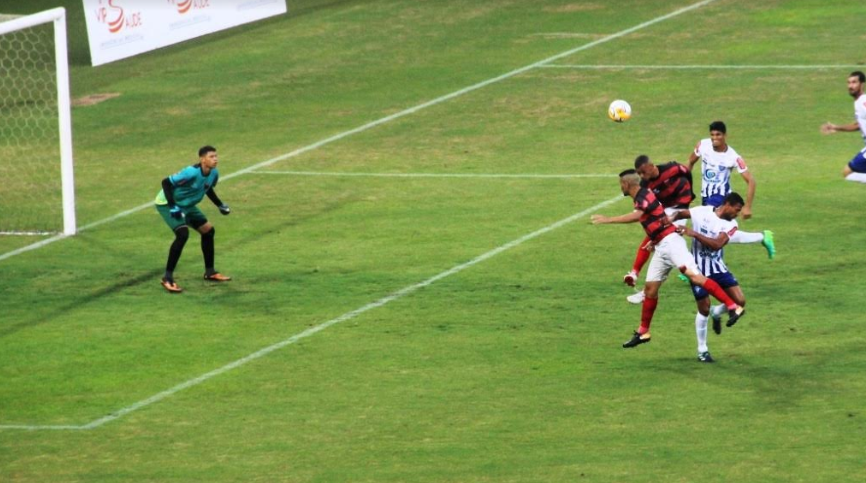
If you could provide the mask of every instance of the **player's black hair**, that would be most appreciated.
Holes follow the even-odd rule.
[[[866,74],[863,73],[865,72],[859,71],[854,71],[848,76],[850,77],[854,77],[854,76],[858,77],[859,81],[862,83],[866,82]]]
[[[724,200],[724,204],[727,204],[731,206],[738,205],[746,205],[741,195],[735,192],[731,192],[726,196]]]
[[[633,169],[627,169],[618,174],[620,178],[621,178],[625,176],[632,175],[636,174],[636,171]]]
[[[208,145],[204,145],[206,146],[201,147],[198,152],[199,157],[204,157],[207,153],[211,152],[215,152],[217,151],[215,147]]]
[[[726,126],[724,122],[720,121],[713,121],[709,126],[709,131],[718,131],[724,134],[726,133]]]
[[[637,169],[644,165],[648,163],[650,163],[650,158],[646,155],[643,154],[638,156],[637,157],[634,162],[634,168]]]

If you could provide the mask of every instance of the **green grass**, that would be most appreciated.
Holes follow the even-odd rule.
[[[638,226],[591,226],[587,215],[415,291],[90,431],[0,430],[0,482],[410,482],[780,482],[860,481],[866,421],[862,318],[862,185],[842,181],[841,167],[863,145],[857,135],[820,136],[820,123],[851,119],[844,78],[852,68],[820,70],[593,70],[545,68],[528,71],[274,164],[267,170],[384,173],[616,174],[642,152],[657,160],[684,159],[715,118],[728,122],[730,143],[745,157],[759,184],[754,219],[739,222],[743,230],[774,229],[780,253],[770,262],[761,246],[730,246],[726,257],[750,301],[747,318],[709,341],[716,365],[695,362],[694,300],[676,279],[664,285],[650,344],[625,352],[620,345],[638,324],[639,310],[623,301],[629,290],[620,283],[642,236]],[[172,297],[157,285],[172,234],[150,207],[0,263],[0,424],[83,425],[427,279],[618,195],[617,179],[307,177],[282,174],[247,174],[222,181],[217,190],[234,212],[225,218],[206,202],[202,206],[217,228],[217,267],[236,279],[223,285],[204,284],[197,238],[191,238],[176,273],[185,294]],[[110,92],[121,96],[73,111],[79,224],[88,225],[152,200],[163,177],[194,161],[196,148],[209,142],[219,148],[223,176],[650,20],[689,4],[660,1],[428,2],[290,1],[290,14],[96,68],[89,67],[80,2],[69,1],[73,97]],[[857,1],[720,1],[559,60],[557,64],[863,64]],[[606,106],[614,97],[631,101],[635,117],[625,125],[607,121]],[[0,13],[20,13],[52,7],[56,2],[0,0]],[[35,240],[0,236],[0,255]],[[624,198],[599,212],[616,215],[631,210]]]

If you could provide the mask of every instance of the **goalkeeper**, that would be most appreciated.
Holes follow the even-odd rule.
[[[222,282],[232,280],[214,269],[214,241],[215,229],[205,216],[196,206],[206,195],[218,208],[221,214],[226,215],[230,214],[230,208],[219,199],[214,190],[219,176],[217,168],[218,156],[215,147],[205,146],[199,149],[199,163],[188,167],[162,180],[162,189],[155,199],[156,209],[174,233],[175,238],[170,248],[164,276],[161,281],[162,286],[170,293],[179,293],[183,290],[175,283],[173,273],[189,236],[189,226],[201,233],[201,244],[205,267],[204,280]]]

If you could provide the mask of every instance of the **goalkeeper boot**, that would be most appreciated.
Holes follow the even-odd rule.
[[[769,230],[764,230],[762,244],[766,249],[768,253],[768,258],[772,260],[775,256],[776,252],[775,244],[774,243],[773,232]]]
[[[729,318],[726,324],[727,327],[731,327],[736,324],[741,317],[745,315],[745,310],[743,306],[738,306],[737,308],[729,310]]]
[[[161,278],[161,285],[170,293],[181,293],[182,289],[171,279]]]
[[[622,348],[631,348],[641,344],[648,343],[651,341],[651,336],[649,332],[643,334],[639,334],[636,330],[631,339],[622,344]]]
[[[203,278],[207,281],[222,282],[230,281],[231,277],[216,272],[209,274],[205,273]]]

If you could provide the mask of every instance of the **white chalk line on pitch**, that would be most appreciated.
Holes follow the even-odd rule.
[[[490,85],[545,65],[560,59],[605,43],[712,3],[717,0],[703,0],[621,31],[509,72],[407,109],[324,139],[317,142],[276,157],[267,160],[222,177],[223,181],[242,175],[287,159],[292,158],[339,140],[400,118]],[[59,235],[0,255],[0,261],[43,247],[68,237],[64,235]],[[80,227],[78,231],[85,231],[129,215],[150,207],[153,203],[147,203],[112,216]]]
[[[180,384],[84,425],[76,426],[0,425],[0,429],[51,430],[88,430],[93,429],[169,397],[177,393],[263,357],[273,352],[342,322],[352,319],[372,309],[378,308],[482,262],[519,245],[571,223],[622,199],[619,195],[507,243],[421,282],[408,286],[367,305],[305,330],[286,339],[266,347],[214,370]]]
[[[277,175],[323,177],[372,177],[395,178],[487,178],[526,179],[567,179],[590,178],[607,178],[616,177],[615,174],[496,174],[462,173],[377,173],[355,172],[329,172],[277,170],[261,170],[250,173],[261,175]]]
[[[722,70],[728,69],[735,70],[770,70],[774,69],[785,70],[817,70],[840,69],[863,68],[863,65],[754,65],[655,65],[603,65],[581,64],[549,64],[538,67],[545,68],[572,69],[603,70],[634,69],[659,70],[698,70],[702,69],[713,70],[717,69]]]

